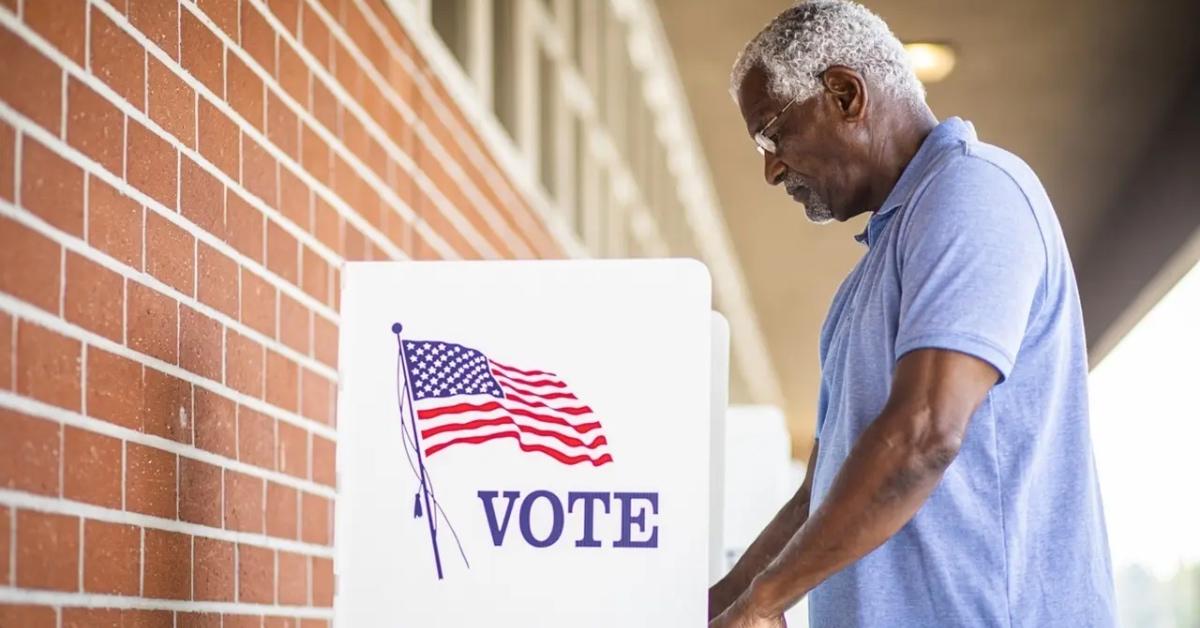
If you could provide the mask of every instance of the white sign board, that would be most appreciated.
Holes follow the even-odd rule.
[[[344,270],[341,320],[335,623],[342,627],[573,626],[703,626],[706,613],[712,331],[710,278],[701,264],[684,260],[351,263]]]
[[[720,313],[713,311],[712,316],[712,383],[710,461],[710,519],[709,542],[709,583],[714,583],[726,573],[724,555],[724,491],[725,425],[729,394],[729,374],[730,330],[727,320]]]

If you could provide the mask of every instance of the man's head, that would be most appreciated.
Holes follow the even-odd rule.
[[[783,184],[792,198],[804,204],[809,218],[815,222],[847,219],[869,209],[878,192],[882,161],[886,159],[889,126],[905,116],[925,109],[923,87],[914,75],[903,47],[879,17],[850,0],[806,0],[781,13],[745,46],[732,69],[730,91],[741,110],[748,132],[757,139],[764,157],[764,175],[771,185]]]

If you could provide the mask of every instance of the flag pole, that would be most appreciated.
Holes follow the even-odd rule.
[[[421,491],[425,507],[425,516],[427,520],[437,573],[438,579],[443,580],[443,573],[437,539],[437,532],[433,522],[433,514],[423,452],[420,446],[419,430],[417,429],[416,418],[412,403],[412,393],[405,351],[400,335],[403,328],[401,324],[396,321],[391,328],[397,339],[401,366],[405,381],[405,400],[407,404],[411,425],[413,441],[418,463]]]

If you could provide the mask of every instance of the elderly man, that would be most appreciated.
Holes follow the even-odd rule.
[[[1110,560],[1088,426],[1086,349],[1076,285],[1059,223],[1037,176],[1018,157],[978,140],[971,125],[957,118],[937,122],[898,42],[881,19],[857,4],[841,0],[812,0],[787,9],[745,46],[732,71],[732,92],[762,159],[766,181],[783,187],[815,223],[871,215],[861,236],[864,254],[834,297],[820,340],[821,381],[815,441],[805,483],[769,524],[729,574],[710,589],[710,626],[781,627],[783,612],[807,594],[813,627],[868,626],[1112,626],[1115,622]]]

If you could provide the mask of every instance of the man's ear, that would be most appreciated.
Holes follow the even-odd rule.
[[[832,66],[822,73],[821,78],[826,90],[836,101],[840,111],[847,120],[856,121],[861,120],[865,114],[868,98],[868,94],[865,81],[861,74],[854,70],[843,66]]]

